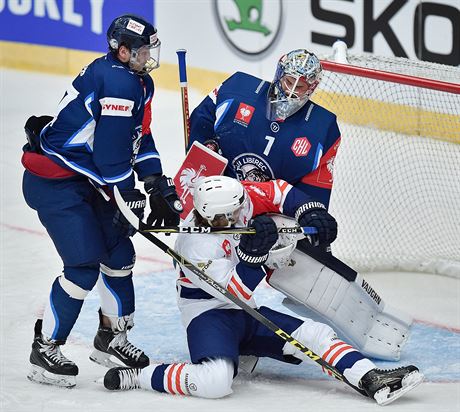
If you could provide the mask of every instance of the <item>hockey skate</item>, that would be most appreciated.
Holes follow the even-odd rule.
[[[141,372],[141,368],[133,368],[117,367],[111,369],[105,374],[104,379],[104,385],[106,389],[113,390],[124,390],[135,389],[140,388],[139,376]]]
[[[369,397],[374,398],[379,405],[385,405],[394,401],[405,393],[419,385],[423,379],[423,374],[419,372],[417,367],[410,365],[411,366],[402,367],[391,370],[374,369],[365,374],[361,379],[360,386],[366,393]]]
[[[113,357],[122,362],[122,365],[132,368],[142,368],[149,365],[149,359],[142,350],[136,347],[127,340],[127,332],[132,325],[132,317],[127,317],[119,318],[117,324],[111,327],[104,327],[102,324],[102,314],[99,309],[100,324],[96,335],[94,339],[94,350],[90,356],[90,360],[103,366],[110,368],[115,368],[121,366],[120,364],[112,360]]]
[[[55,341],[47,339],[41,335],[42,320],[37,320],[35,327],[35,335],[30,356],[31,369],[27,376],[29,380],[40,383],[53,385],[70,388],[76,386],[76,376],[78,373],[78,368],[76,364],[65,357],[60,350],[60,344]]]

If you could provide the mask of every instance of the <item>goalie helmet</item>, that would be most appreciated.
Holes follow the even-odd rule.
[[[282,56],[278,63],[274,79],[269,88],[267,99],[267,118],[272,121],[282,121],[295,113],[306,104],[319,83],[321,78],[322,68],[321,64],[316,55],[304,49],[296,49]]]
[[[242,184],[235,179],[224,176],[210,176],[200,180],[194,191],[193,203],[195,209],[211,226],[218,227],[229,227],[238,221],[240,212],[246,202],[247,196],[246,192]]]
[[[130,69],[137,73],[142,75],[148,73],[152,70],[159,67],[159,56],[161,43],[157,36],[157,31],[155,27],[141,17],[129,14],[117,17],[111,24],[107,31],[107,39],[110,51],[116,54],[121,46],[127,47],[131,53],[129,64]]]

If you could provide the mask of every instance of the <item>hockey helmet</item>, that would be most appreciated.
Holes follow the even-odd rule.
[[[267,118],[273,121],[280,120],[282,121],[295,113],[304,106],[318,85],[321,79],[322,67],[320,62],[316,55],[304,49],[296,49],[282,56],[278,62],[274,79],[269,88],[267,99]]]
[[[293,265],[294,263],[291,257],[292,254],[296,248],[298,237],[304,238],[303,235],[292,233],[279,233],[278,240],[270,249],[268,258],[264,265],[271,269],[279,269],[283,267]],[[285,228],[300,227],[296,220],[287,216],[276,214],[267,214],[275,223],[278,228]]]
[[[116,53],[122,45],[127,47],[131,53],[129,64],[130,69],[137,73],[142,75],[148,73],[152,70],[159,67],[159,59],[161,43],[157,36],[157,31],[154,26],[141,17],[135,15],[127,14],[118,17],[113,21],[107,31],[107,40],[111,51]]]
[[[243,186],[238,180],[225,176],[210,176],[200,180],[194,191],[193,201],[194,207],[198,214],[208,222],[211,226],[220,227],[229,227],[238,221],[240,212],[245,204],[247,197],[246,191]]]

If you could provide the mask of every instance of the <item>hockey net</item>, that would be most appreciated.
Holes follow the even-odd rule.
[[[333,246],[334,254],[356,269],[363,271],[392,270],[423,271],[460,277],[460,93],[460,68],[398,58],[381,58],[373,56],[348,56],[348,65],[324,61],[324,77],[312,99],[336,114],[342,135],[341,146],[334,162],[334,185],[329,209],[339,222],[339,235]]]

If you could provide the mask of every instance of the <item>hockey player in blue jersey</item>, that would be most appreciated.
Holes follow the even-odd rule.
[[[56,117],[31,117],[26,124],[29,144],[25,146],[22,162],[26,169],[23,180],[23,192],[27,204],[38,213],[40,219],[50,235],[63,262],[63,274],[54,281],[43,318],[35,323],[35,336],[30,357],[31,371],[28,377],[34,381],[70,387],[76,385],[77,365],[62,354],[60,350],[76,321],[87,293],[97,284],[101,300],[100,325],[94,340],[95,349],[89,358],[99,363],[111,365],[110,356],[114,356],[128,366],[145,367],[150,361],[142,350],[127,341],[127,331],[132,327],[135,308],[132,270],[135,260],[135,253],[130,237],[135,231],[119,212],[111,198],[113,186],[117,185],[123,197],[136,215],[143,217],[147,197],[135,187],[135,174],[142,183],[149,198],[151,211],[148,221],[157,224],[177,225],[182,208],[171,180],[163,176],[161,162],[150,131],[151,103],[155,86],[148,73],[159,66],[160,41],[155,28],[143,18],[132,15],[123,15],[114,20],[107,31],[109,52],[82,69],[61,99]]]
[[[322,68],[320,62],[316,56],[305,49],[290,51],[279,60],[273,82],[269,82],[245,73],[237,72],[210,93],[193,111],[190,119],[191,127],[190,136],[191,142],[196,140],[222,153],[229,161],[225,174],[243,180],[265,181],[276,178],[280,178],[309,194],[313,198],[328,206],[332,183],[332,167],[336,152],[340,142],[340,134],[335,115],[309,99],[320,81]]]

